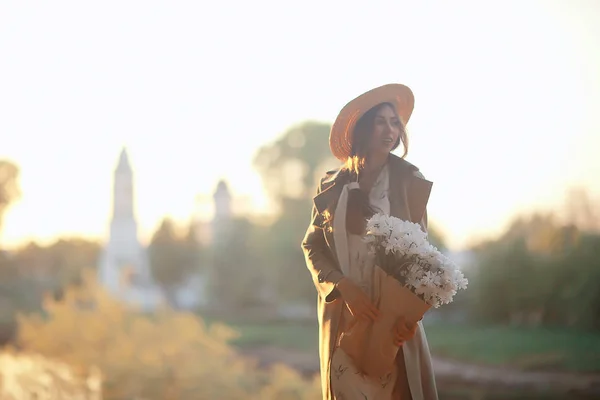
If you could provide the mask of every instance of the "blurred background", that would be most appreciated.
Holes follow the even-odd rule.
[[[0,338],[0,391],[2,399],[63,398],[79,393],[82,399],[319,399],[316,294],[300,249],[318,178],[338,164],[328,151],[328,132],[339,110],[352,98],[373,87],[392,82],[408,84],[416,95],[415,109],[408,127],[411,145],[408,157],[434,184],[429,207],[431,239],[461,266],[470,284],[451,304],[430,312],[424,321],[433,356],[441,399],[549,399],[598,398],[600,374],[600,104],[600,2],[593,0],[454,1],[280,2],[106,1],[95,3],[73,1],[25,2],[7,0],[0,3]]]

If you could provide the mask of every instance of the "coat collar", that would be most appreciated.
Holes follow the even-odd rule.
[[[389,164],[390,170],[390,212],[392,216],[418,223],[423,219],[433,183],[423,178],[417,167],[394,154],[390,154]],[[348,182],[348,172],[340,168],[329,172],[321,181],[319,193],[313,199],[314,205],[320,214],[326,211],[333,215],[334,209],[344,184]]]

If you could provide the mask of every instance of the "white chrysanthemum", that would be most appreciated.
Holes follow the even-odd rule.
[[[382,214],[376,214],[367,221],[367,233],[364,239],[370,246],[371,252],[388,255],[392,253],[396,263],[385,267],[391,273],[396,276],[403,276],[406,280],[406,285],[410,287],[428,303],[435,307],[451,302],[458,289],[466,289],[468,283],[459,269],[449,258],[444,255],[435,247],[428,242],[427,235],[418,224]]]
[[[422,279],[422,281],[423,285],[427,286],[427,287],[435,289],[436,287],[440,286],[441,282],[441,281],[440,277],[436,274],[430,271],[427,271],[424,275]]]
[[[406,279],[406,284],[414,288],[420,287],[421,284],[419,279],[416,276],[412,275],[408,275]]]
[[[456,293],[456,290],[449,290],[447,291],[442,291],[438,292],[439,299],[441,304],[447,304],[451,302],[452,302],[453,297]]]
[[[379,213],[374,215],[368,220],[366,228],[368,233],[372,235],[379,236],[388,236],[391,230],[391,227],[389,217],[384,214]]]

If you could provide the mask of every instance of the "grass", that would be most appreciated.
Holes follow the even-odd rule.
[[[318,328],[315,322],[272,322],[264,324],[258,323],[247,323],[239,324],[229,322],[227,323],[239,331],[241,335],[233,344],[242,347],[251,347],[263,345],[268,345],[280,347],[289,348],[305,351],[312,351],[318,349]]]
[[[426,333],[432,354],[461,361],[487,365],[509,365],[528,370],[548,370],[582,372],[600,372],[600,334],[580,332],[570,330],[535,328],[519,328],[499,326],[480,326],[474,325],[464,326],[434,323],[425,325]],[[318,347],[318,335],[316,322],[237,323],[234,321],[226,321],[242,334],[233,344],[242,347],[249,347],[267,345],[290,348],[306,351],[315,351]]]
[[[563,329],[535,328],[522,328],[499,326],[479,326],[473,325],[467,326],[434,324],[426,327],[426,333],[432,352],[437,355],[468,362],[495,365],[512,365],[520,368],[534,370],[566,370],[576,372],[600,372],[600,335]]]

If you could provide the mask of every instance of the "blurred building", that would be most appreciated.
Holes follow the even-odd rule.
[[[220,299],[215,294],[215,288],[218,292],[218,283],[220,275],[215,260],[215,251],[218,253],[222,246],[227,246],[233,218],[232,203],[232,196],[228,186],[225,180],[220,180],[217,184],[210,200],[206,199],[205,203],[209,202],[213,212],[213,216],[211,220],[203,220],[198,216],[195,222],[195,228],[197,240],[204,246],[211,249],[211,256],[205,262],[202,268],[202,277],[200,289],[203,299],[199,305],[206,308],[213,309],[218,308],[221,303]],[[200,200],[205,197],[201,196]]]
[[[152,276],[147,248],[142,245],[138,237],[138,230],[135,212],[134,185],[134,173],[126,150],[122,149],[114,174],[112,218],[110,224],[109,236],[101,255],[98,273],[101,284],[116,297],[127,303],[138,306],[147,311],[151,311],[167,300],[162,289]],[[171,306],[183,309],[195,309],[208,305],[207,282],[209,278],[208,268],[198,268],[198,272],[190,276],[176,288],[170,288],[169,299]],[[215,218],[196,232],[197,240],[201,243],[210,245],[217,222],[230,217],[230,194],[223,181],[218,186],[214,196]]]
[[[249,222],[235,217],[234,198],[226,181],[222,180],[218,182],[210,197],[203,203],[211,208],[212,219],[204,220],[200,219],[200,212],[191,216],[195,227],[195,240],[201,245],[202,251],[197,268],[192,268],[195,272],[188,275],[184,281],[176,287],[163,288],[153,279],[148,250],[139,240],[135,209],[134,186],[134,172],[126,150],[122,149],[114,174],[113,203],[109,234],[101,255],[98,270],[99,281],[111,294],[127,303],[141,307],[144,311],[151,311],[167,301],[171,306],[181,309],[217,309],[225,303],[216,293],[228,293],[221,286],[226,286],[231,274],[235,275],[239,267],[240,260],[232,260],[230,255],[245,251],[243,248],[232,251],[232,247],[239,245],[243,247],[247,239]],[[270,288],[261,287],[254,289],[261,293]],[[244,265],[251,270],[255,265]]]
[[[211,197],[202,195],[197,198],[199,208],[197,214],[195,222],[196,231],[196,235],[200,243],[210,247],[216,245],[224,240],[224,232],[221,231],[226,228],[234,217],[233,208],[233,198],[227,182],[223,179],[218,182],[214,191]],[[211,220],[205,220],[200,217],[200,213],[207,212],[208,205],[212,211],[213,216]],[[206,210],[200,210],[201,207]]]
[[[141,244],[138,237],[137,221],[135,217],[134,186],[134,176],[126,150],[122,149],[117,166],[114,172],[113,201],[113,207],[108,240],[101,254],[99,269],[99,280],[107,290],[117,297],[128,303],[137,305],[145,310],[151,310],[157,307],[163,300],[162,292],[159,286],[153,281],[146,249]]]

